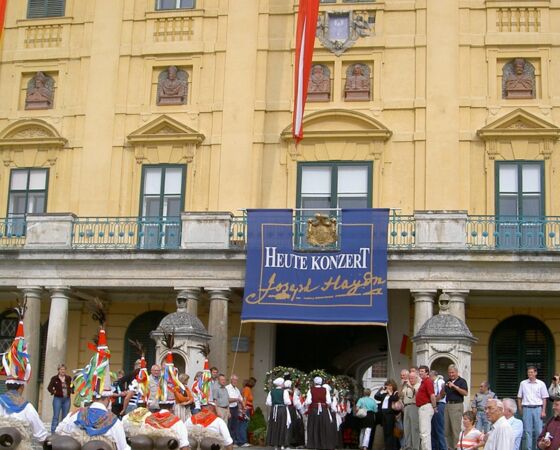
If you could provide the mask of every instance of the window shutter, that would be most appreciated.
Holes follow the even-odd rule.
[[[64,16],[65,12],[65,0],[28,0],[28,5],[27,18],[34,18],[57,17]]]
[[[519,349],[517,345],[517,330],[513,329],[505,329],[498,334],[495,338],[494,345],[494,354],[493,363],[495,366],[495,380],[492,389],[501,398],[507,397],[512,398],[516,398],[517,394],[517,389],[519,366]]]

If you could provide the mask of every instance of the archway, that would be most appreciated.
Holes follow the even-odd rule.
[[[449,358],[445,357],[439,357],[433,361],[431,365],[430,370],[434,370],[436,371],[445,378],[447,376],[448,366],[455,363]]]
[[[489,370],[491,387],[500,398],[507,397],[515,398],[518,390],[519,381],[526,378],[526,371],[528,366],[535,366],[538,371],[538,378],[544,381],[547,385],[554,372],[554,339],[548,327],[541,321],[531,316],[512,316],[501,322],[494,330],[490,338],[489,355]]]
[[[134,361],[139,357],[136,352],[135,348],[130,344],[130,340],[139,341],[144,347],[146,360],[148,364],[154,364],[156,356],[155,345],[154,341],[150,336],[150,332],[156,329],[161,321],[167,314],[165,311],[149,311],[138,316],[131,322],[126,331],[124,342],[124,356],[123,365],[125,372],[131,371],[134,365]]]

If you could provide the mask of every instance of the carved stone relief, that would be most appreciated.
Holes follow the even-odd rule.
[[[157,105],[175,105],[186,104],[187,100],[187,86],[188,74],[184,71],[179,69],[175,66],[169,66],[168,68],[160,73],[158,78],[157,101]]]
[[[516,58],[503,66],[502,97],[505,99],[531,99],[535,98],[535,69],[531,63],[522,58]]]
[[[375,13],[372,11],[339,11],[333,12],[325,11],[319,15],[317,23],[316,34],[322,45],[338,56],[346,50],[354,45],[358,39],[370,36],[375,22]]]
[[[318,64],[312,65],[308,88],[308,95],[307,100],[311,102],[325,102],[330,101],[331,89],[330,70],[326,65]]]
[[[368,101],[370,98],[370,70],[369,65],[358,63],[348,66],[346,73],[346,81],[344,91],[344,97],[345,101]]]
[[[25,105],[25,110],[33,110],[50,109],[53,107],[54,87],[54,81],[51,77],[40,71],[28,81]]]

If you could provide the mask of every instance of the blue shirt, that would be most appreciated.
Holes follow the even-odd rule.
[[[377,412],[377,403],[370,397],[363,397],[358,400],[357,405],[358,408],[362,408],[367,410],[368,411]]]

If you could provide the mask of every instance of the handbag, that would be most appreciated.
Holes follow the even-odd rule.
[[[358,408],[355,415],[358,418],[365,418],[367,415],[367,410],[364,408]]]
[[[392,410],[396,412],[401,412],[404,408],[403,402],[401,400],[397,400],[392,403]]]

